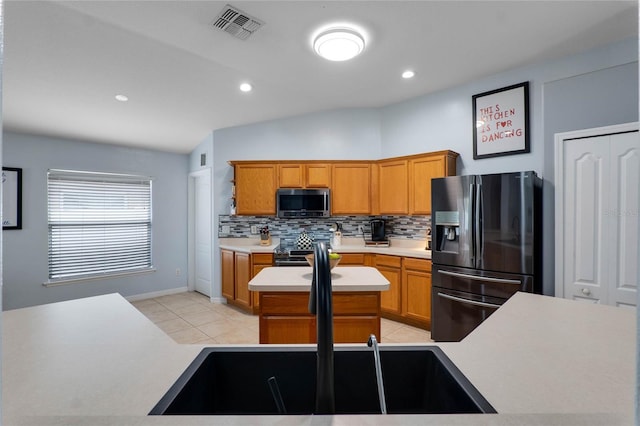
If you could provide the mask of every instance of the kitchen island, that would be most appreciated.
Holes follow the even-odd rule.
[[[636,316],[634,311],[518,292],[461,342],[437,344],[500,414],[461,415],[325,416],[219,416],[214,419],[206,416],[147,416],[149,412],[201,350],[203,345],[178,345],[118,294],[113,294],[3,312],[2,371],[2,425],[192,425],[227,424],[260,425],[385,425],[389,424],[408,425],[628,425],[634,422],[636,370]]]
[[[262,269],[249,283],[249,290],[259,292],[259,324],[260,334],[259,343],[264,344],[284,343],[291,344],[316,343],[316,318],[309,313],[308,305],[313,269],[308,267],[271,267]],[[336,267],[332,271],[334,342],[339,343],[365,343],[372,333],[380,340],[380,291],[389,290],[389,281],[373,267]]]

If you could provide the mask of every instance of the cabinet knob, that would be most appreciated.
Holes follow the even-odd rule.
[[[583,294],[588,296],[589,294],[590,296],[591,292],[588,288],[583,288],[582,291]]]

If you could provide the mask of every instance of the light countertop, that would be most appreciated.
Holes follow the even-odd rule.
[[[390,247],[366,247],[361,237],[343,237],[341,246],[332,247],[332,251],[339,253],[363,253],[384,254],[398,256],[412,257],[424,259],[431,259],[431,250],[425,250],[426,240],[394,238],[389,239],[390,243]],[[273,236],[271,245],[262,247],[259,243],[259,238],[223,238],[219,239],[219,248],[249,253],[273,253],[274,249],[278,246],[280,239]]]
[[[2,406],[3,425],[187,425],[224,424],[269,425],[384,425],[514,425],[621,425],[633,423],[635,396],[636,317],[633,311],[518,292],[462,342],[437,344],[500,414],[494,415],[326,416],[219,416],[214,419],[206,416],[146,416],[204,346],[177,344],[119,295],[114,294],[3,312]]]
[[[313,268],[309,266],[304,267],[268,267],[263,269],[248,283],[249,290],[256,291],[287,292],[309,292],[311,285]],[[352,292],[381,291],[388,290],[390,283],[377,269],[370,267],[353,266],[345,267],[336,266],[331,272],[332,282],[332,290],[336,292]]]

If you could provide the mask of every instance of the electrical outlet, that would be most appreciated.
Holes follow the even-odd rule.
[[[178,268],[176,270],[176,276],[180,276],[181,274],[181,270],[182,269]]]
[[[258,230],[257,225],[251,225],[251,234],[257,234],[258,232]]]

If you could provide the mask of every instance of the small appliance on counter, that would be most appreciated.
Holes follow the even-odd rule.
[[[387,247],[389,246],[389,242],[385,234],[385,221],[381,219],[375,219],[370,221],[371,240],[365,240],[365,246]]]

